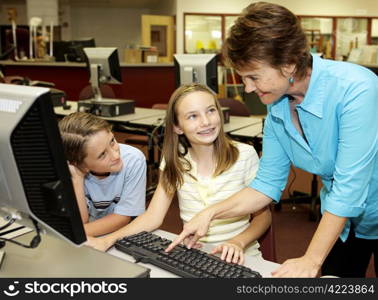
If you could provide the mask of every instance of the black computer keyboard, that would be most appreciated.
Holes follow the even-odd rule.
[[[182,277],[193,278],[258,278],[262,277],[258,272],[254,271],[247,267],[223,261],[218,257],[197,249],[188,249],[184,246],[180,245],[176,246],[170,253],[163,252],[171,242],[171,241],[154,234],[145,231],[137,234],[126,237],[116,243],[115,248],[134,257],[138,261],[152,264]]]

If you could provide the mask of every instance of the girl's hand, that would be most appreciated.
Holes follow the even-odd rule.
[[[244,253],[243,248],[238,242],[231,240],[228,241],[217,246],[212,250],[211,254],[221,253],[220,259],[225,260],[225,261],[229,263],[233,263],[241,265],[244,263]]]
[[[105,252],[110,248],[113,246],[116,241],[116,240],[111,239],[108,237],[100,237],[96,238],[96,237],[87,236],[87,241],[85,242],[85,246],[86,245],[100,251]]]

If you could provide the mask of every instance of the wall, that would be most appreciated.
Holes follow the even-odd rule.
[[[26,1],[24,0],[1,0],[0,3],[0,24],[10,24],[7,17],[7,8],[16,8],[17,10],[17,24],[21,24],[24,25],[28,24],[27,20],[26,7]]]
[[[147,8],[139,8],[134,3],[135,8],[131,8],[127,7],[127,1],[123,4],[110,6],[102,4],[101,1],[96,2],[86,1],[71,2],[68,0],[60,0],[59,5],[62,39],[67,40],[76,39],[86,37],[95,37],[97,46],[111,46],[118,47],[120,58],[123,61],[123,53],[127,45],[139,45],[141,42],[141,14],[153,14],[174,15],[176,9],[175,0],[169,0],[161,1]],[[25,0],[0,0],[0,24],[10,24],[7,19],[6,8],[11,7],[17,8],[18,14],[17,24],[27,24],[26,9]]]
[[[89,1],[81,1],[82,5],[76,5],[70,4],[69,0],[60,0],[61,8],[68,5],[66,19],[69,28],[62,28],[62,36],[66,39],[83,36],[91,36],[95,35],[99,45],[112,45],[124,48],[127,43],[131,43],[138,44],[140,40],[140,15],[144,13],[153,14],[176,15],[176,37],[177,53],[183,53],[183,15],[185,12],[232,13],[237,13],[254,1],[248,0],[209,0],[205,1],[201,0],[162,0],[150,7],[146,8],[125,8],[126,4],[123,6],[115,6],[111,7],[98,4],[94,5]],[[378,9],[377,0],[332,0],[334,1],[324,0],[311,1],[295,0],[278,0],[272,1],[266,0],[272,2],[284,5],[297,14],[304,15],[344,15],[355,16],[360,15],[378,16]],[[0,24],[7,24],[9,23],[6,17],[6,7],[16,7],[18,11],[18,24],[27,24],[26,13],[25,0],[1,0],[0,7]],[[94,26],[92,21],[95,17],[98,25]],[[108,24],[116,25],[111,30]]]
[[[319,0],[315,1],[303,0],[277,0],[273,1],[265,0],[267,2],[277,3],[286,7],[291,10],[296,14],[301,15],[320,15],[349,16],[378,16],[378,9],[377,0],[351,0],[347,1],[343,0],[335,0],[331,1],[327,0]],[[185,0],[177,0],[176,19],[176,29],[177,53],[183,53],[183,38],[184,34],[183,23],[183,14],[191,12],[194,13],[215,13],[236,14],[240,13],[243,8],[256,1],[246,0],[235,0],[231,1],[227,0],[209,0],[205,1],[201,0],[193,0],[189,1]]]
[[[120,55],[127,45],[136,45],[140,44],[141,34],[141,20],[140,16],[143,14],[147,14],[151,11],[148,9],[131,9],[119,7],[110,7],[106,8],[102,7],[85,7],[71,6],[71,39],[75,39],[85,37],[96,37],[96,46],[113,46],[118,47]]]

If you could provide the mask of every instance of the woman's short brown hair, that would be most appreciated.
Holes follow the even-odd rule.
[[[230,33],[223,46],[223,54],[228,64],[237,70],[244,70],[249,67],[253,66],[253,62],[264,62],[269,64],[273,68],[280,69],[287,65],[296,65],[295,77],[302,78],[306,75],[307,68],[311,65],[311,58],[305,34],[297,17],[290,11],[282,6],[270,3],[262,2],[257,2],[250,5],[244,9],[241,15],[230,29]]]
[[[87,155],[86,149],[86,145],[90,137],[95,134],[103,130],[110,132],[112,127],[107,121],[94,115],[87,113],[81,112],[77,112],[69,115],[63,118],[59,123],[59,129],[61,134],[63,145],[64,150],[67,160],[71,163],[75,165],[80,166],[84,160]]]

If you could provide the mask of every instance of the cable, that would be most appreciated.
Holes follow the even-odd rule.
[[[0,227],[0,231],[4,230],[5,229],[11,225],[15,222],[15,219],[13,218],[9,220],[8,223],[7,223],[4,225]]]
[[[36,234],[36,236],[34,236],[29,245],[24,244],[20,242],[10,239],[0,237],[0,248],[2,243],[1,242],[9,242],[25,248],[33,249],[37,247],[41,241],[40,229],[37,222],[36,221],[32,219],[35,228]]]
[[[160,123],[158,123],[156,127],[152,130],[151,135],[152,140],[153,138],[154,143],[158,148],[161,152],[162,150],[162,149],[160,145],[160,141],[161,133],[155,134],[157,133],[159,129],[164,129],[163,123],[164,125],[165,121],[165,118],[160,118],[159,117],[158,122],[160,121]],[[163,131],[164,133],[164,130]]]
[[[292,198],[293,197],[293,193],[290,192],[290,190],[293,184],[296,179],[296,172],[294,167],[293,166],[292,164],[290,168],[293,173],[293,178],[288,186],[288,190],[289,198]]]

